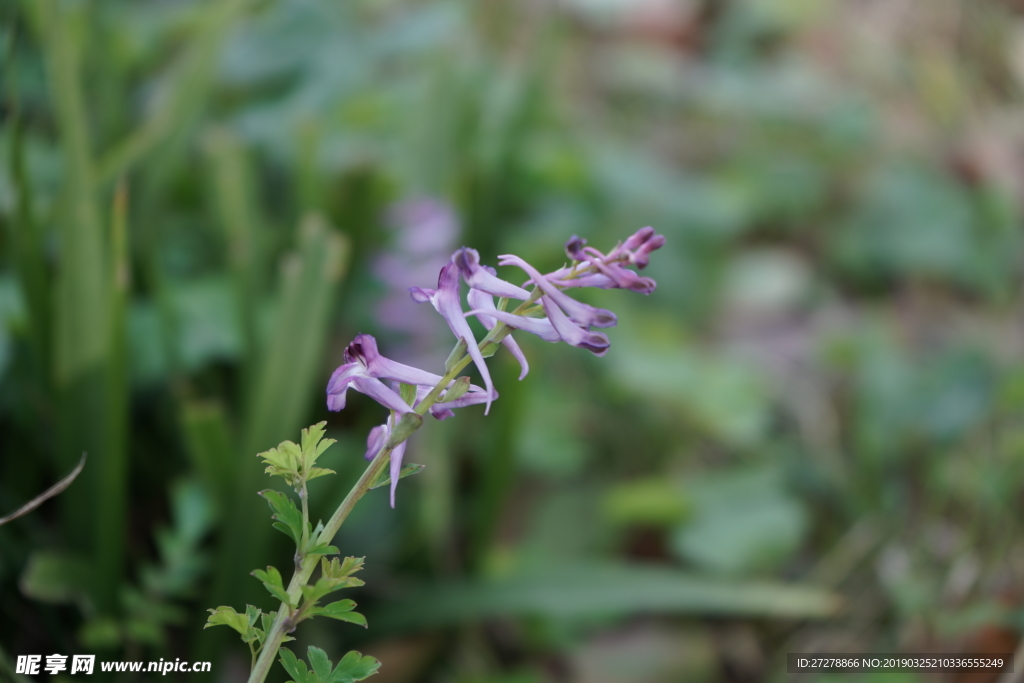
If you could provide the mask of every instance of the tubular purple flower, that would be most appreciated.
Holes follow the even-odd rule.
[[[443,392],[439,401],[430,407],[429,411],[434,418],[441,421],[454,416],[453,408],[459,408],[484,403],[489,400],[496,400],[499,396],[498,392],[492,391],[489,395],[483,388],[471,384],[469,391],[460,397],[450,401],[443,401],[448,391]],[[430,392],[431,387],[418,387],[417,392],[416,405]]]
[[[496,319],[515,329],[522,330],[536,335],[546,341],[556,343],[563,340],[547,318],[538,318],[516,315],[506,311],[490,310],[473,310],[466,313],[466,315],[485,315]]]
[[[577,326],[560,308],[544,295],[540,300],[551,324],[562,339],[573,346],[587,349],[599,357],[604,355],[611,344],[606,335],[599,332],[592,332]]]
[[[501,255],[499,265],[514,265],[525,271],[533,283],[541,289],[548,298],[565,312],[569,318],[578,324],[587,327],[611,327],[617,324],[617,319],[614,313],[605,309],[596,308],[575,300],[567,295],[529,264],[519,257],[514,255]]]
[[[482,311],[497,311],[492,294],[476,289],[470,289],[466,299],[469,307],[478,311],[477,316],[486,329],[490,330],[497,324],[494,316],[488,315]],[[524,354],[512,336],[507,334],[501,341],[521,366],[521,373],[518,379],[522,380],[528,374],[529,366]],[[485,267],[488,272],[493,270]]]
[[[463,247],[454,253],[451,259],[458,267],[466,283],[473,289],[482,291],[495,296],[523,300],[529,298],[530,293],[526,290],[501,279],[496,276],[496,271],[485,266],[481,266],[479,260],[479,253],[474,249]]]
[[[442,380],[441,376],[393,361],[380,355],[374,337],[360,333],[344,351],[345,364],[334,370],[327,387],[327,404],[330,411],[340,411],[345,407],[347,389],[351,387],[369,396],[390,409],[399,412],[411,412],[412,408],[394,391],[378,380],[389,380],[418,385],[435,385]]]
[[[371,429],[367,439],[367,450],[365,456],[365,460],[373,460],[384,446],[390,436],[393,419],[389,417],[388,422]],[[408,439],[395,446],[390,455],[390,506],[395,509],[395,496],[408,441]]]
[[[465,340],[468,352],[479,371],[489,396],[486,400],[485,415],[489,412],[493,384],[487,367],[481,354],[472,331],[464,316],[459,295],[459,267],[453,262],[449,262],[440,271],[437,290],[412,287],[410,292],[414,300],[421,303],[429,300],[446,321],[456,338]]]

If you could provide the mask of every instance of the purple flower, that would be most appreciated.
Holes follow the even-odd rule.
[[[429,301],[442,316],[457,339],[465,343],[467,351],[482,376],[485,388],[470,385],[467,377],[458,378],[437,393],[437,401],[428,406],[431,414],[440,421],[452,416],[455,408],[484,403],[486,414],[497,395],[482,354],[466,318],[473,314],[490,331],[500,322],[515,330],[524,330],[551,342],[564,341],[602,357],[610,346],[606,334],[590,329],[616,326],[617,318],[613,312],[577,301],[561,290],[572,287],[621,288],[648,294],[655,289],[655,282],[628,269],[627,265],[642,269],[648,264],[650,253],[664,245],[665,239],[648,227],[637,231],[607,254],[587,246],[584,239],[574,236],[564,246],[573,263],[544,276],[517,255],[501,255],[499,265],[514,265],[525,272],[534,286],[533,292],[498,278],[494,269],[480,264],[478,251],[464,247],[455,252],[440,272],[437,289],[409,287],[413,300],[422,303]],[[349,386],[372,397],[393,411],[385,424],[373,428],[367,438],[366,458],[372,461],[391,440],[407,439],[393,445],[390,462],[392,507],[409,434],[422,422],[418,416],[403,419],[400,414],[414,411],[445,378],[380,356],[373,336],[360,335],[345,349],[345,363],[334,372],[328,385],[328,408],[341,411]],[[511,334],[505,334],[501,341],[520,363],[522,380],[529,371],[528,361]],[[498,309],[493,297],[527,302],[512,312]],[[416,386],[412,407],[402,397],[397,382]],[[464,314],[460,295],[459,274],[469,286],[467,301],[471,310]],[[545,317],[532,317],[543,310]],[[389,387],[382,379],[396,384]]]
[[[546,297],[561,308],[571,320],[585,327],[611,327],[617,325],[617,318],[614,313],[605,309],[595,308],[571,298],[529,264],[519,257],[514,255],[501,255],[499,265],[514,265],[526,272],[532,282],[541,289]]]
[[[379,380],[388,380],[417,385],[436,385],[443,377],[387,359],[379,354],[376,341],[371,335],[359,334],[344,352],[345,364],[337,368],[330,378],[327,389],[327,404],[330,411],[340,411],[345,407],[347,389],[351,387],[373,398],[384,406],[401,413],[412,412],[412,408],[393,390]]]
[[[493,390],[489,393],[475,385],[471,385],[468,391],[460,397],[449,400],[445,400],[449,390],[443,391],[439,400],[428,409],[432,416],[439,420],[444,420],[455,415],[452,408],[459,408],[483,403],[498,399],[498,392]],[[423,400],[433,387],[420,386],[417,390],[416,404]]]
[[[383,425],[372,428],[367,439],[367,450],[365,456],[365,460],[373,460],[387,442],[393,427],[393,417],[389,417],[388,421]],[[408,443],[408,439],[395,446],[390,455],[390,507],[395,508],[395,495],[402,468],[402,464]]]
[[[477,315],[478,319],[489,331],[496,325],[496,316],[489,312],[500,313],[495,306],[492,295],[484,291],[476,289],[470,289],[467,298],[468,305],[474,310],[473,314]],[[518,379],[522,380],[528,374],[529,366],[524,354],[511,335],[507,335],[502,339],[502,343],[519,363],[521,367],[521,373]],[[493,276],[494,270],[488,267],[487,271]]]
[[[434,307],[443,317],[457,339],[463,339],[466,343],[468,352],[479,371],[484,382],[488,395],[486,400],[485,415],[489,412],[493,384],[487,367],[481,354],[472,331],[464,316],[460,299],[458,266],[454,262],[450,262],[441,269],[437,290],[414,287],[409,288],[412,298],[419,303],[430,301]]]
[[[530,293],[523,289],[497,277],[494,269],[480,265],[478,252],[474,249],[464,247],[452,254],[451,261],[457,265],[466,283],[473,289],[495,296],[523,300],[529,299]]]

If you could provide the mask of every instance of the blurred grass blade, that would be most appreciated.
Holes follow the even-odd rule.
[[[259,521],[267,519],[265,503],[256,495],[264,476],[255,459],[257,453],[295,436],[308,412],[316,387],[327,382],[320,374],[332,301],[348,260],[348,243],[342,235],[330,228],[321,216],[312,214],[305,217],[300,226],[298,252],[289,255],[284,264],[279,299],[267,346],[255,371],[254,385],[248,397],[241,447],[232,476],[234,490],[232,495],[215,586],[216,599],[224,603],[238,592],[238,576],[243,576],[263,560],[271,526]]]
[[[214,400],[186,400],[181,411],[181,423],[188,453],[194,468],[199,474],[212,498],[220,507],[221,514],[231,492],[230,480],[233,457],[233,440],[222,402]]]
[[[98,196],[89,121],[86,113],[81,56],[89,22],[86,5],[71,8],[55,0],[43,0],[28,4],[43,45],[47,79],[64,153],[60,203],[58,215],[59,260],[55,281],[53,376],[58,399],[58,463],[68,467],[82,451],[93,453],[93,466],[84,475],[86,486],[75,487],[62,500],[66,533],[73,542],[93,555],[95,601],[101,612],[116,610],[121,576],[124,527],[123,455],[116,451],[123,446],[123,436],[110,440],[123,418],[111,414],[124,407],[124,401],[110,403],[111,363],[125,363],[125,357],[113,358],[109,259]],[[104,478],[113,475],[112,483]]]
[[[822,618],[834,614],[840,605],[839,597],[819,588],[771,583],[741,583],[709,578],[668,568],[638,565],[603,565],[579,564],[495,581],[459,582],[436,585],[390,601],[388,608],[373,618],[374,627],[379,629],[408,630],[502,616],[523,616],[540,615],[553,618],[576,618],[624,614],[649,613],[782,618]]]
[[[257,290],[258,274],[263,272],[259,239],[260,223],[253,207],[257,206],[254,186],[241,143],[227,129],[215,128],[206,135],[204,148],[212,163],[213,183],[213,195],[228,249],[228,259],[240,312],[244,343],[244,357],[243,368],[250,369],[257,352],[255,309],[258,294]]]
[[[208,6],[202,18],[198,21],[192,44],[174,68],[169,82],[150,110],[150,115],[140,127],[103,157],[99,165],[98,182],[105,183],[124,173],[135,163],[165,139],[171,137],[176,130],[185,127],[194,120],[207,97],[219,51],[224,43],[224,36],[232,21],[245,7],[247,0],[222,0]]]
[[[61,493],[76,479],[83,469],[86,462],[87,456],[83,453],[78,463],[72,471],[62,479],[41,494],[37,496],[13,512],[1,518],[0,519],[0,526],[1,526],[34,510],[47,500]]]
[[[108,280],[109,302],[109,347],[107,363],[104,450],[103,457],[98,459],[96,499],[97,515],[97,568],[99,576],[116,592],[121,584],[124,570],[128,470],[127,455],[127,440],[129,401],[129,380],[126,313],[130,286],[130,270],[128,240],[128,187],[122,180],[116,187],[113,200],[109,246],[110,254]]]

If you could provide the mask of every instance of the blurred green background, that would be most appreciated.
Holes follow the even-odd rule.
[[[353,647],[381,659],[380,683],[637,683],[786,680],[786,652],[1013,652],[1024,630],[1024,544],[1018,536],[1024,468],[1024,329],[1021,309],[1024,178],[1024,3],[1005,0],[596,0],[463,2],[428,0],[14,0],[0,4],[0,515],[18,507],[64,475],[88,451],[85,473],[61,496],[0,529],[0,680],[12,680],[17,655],[96,653],[100,659],[212,659],[214,672],[187,680],[244,681],[249,655],[231,632],[201,630],[210,606],[274,605],[248,571],[272,563],[288,572],[289,552],[256,491],[273,485],[254,456],[323,418],[337,444],[320,460],[340,473],[311,484],[312,516],[327,517],[361,471],[366,432],[384,419],[380,406],[353,395],[344,413],[327,413],[323,388],[355,333],[373,333],[390,356],[437,370],[452,342],[442,322],[407,298],[406,286],[433,286],[439,264],[459,245],[475,246],[486,264],[511,251],[548,271],[563,264],[562,243],[576,233],[603,250],[646,224],[668,237],[647,271],[660,285],[650,298],[615,290],[584,296],[620,316],[607,357],[521,338],[533,370],[524,381],[503,350],[491,362],[500,396],[487,419],[477,407],[417,432],[406,458],[427,468],[401,484],[394,512],[380,489],[362,501],[336,540],[343,554],[367,556],[359,602],[371,628],[313,621],[296,634],[336,658]],[[860,681],[936,681],[909,674]]]

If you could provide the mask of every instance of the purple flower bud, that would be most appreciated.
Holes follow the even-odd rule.
[[[575,235],[574,235],[565,243],[565,251],[568,257],[575,261],[583,261],[587,258],[582,249],[586,244],[586,240]]]
[[[542,296],[540,301],[547,315],[550,323],[557,332],[561,339],[574,346],[588,349],[598,356],[603,356],[611,344],[606,335],[599,332],[592,332],[577,326],[563,312],[560,307],[556,305],[546,296]]]
[[[651,239],[655,232],[653,228],[649,226],[642,228],[625,240],[621,247],[627,251],[633,251]]]

